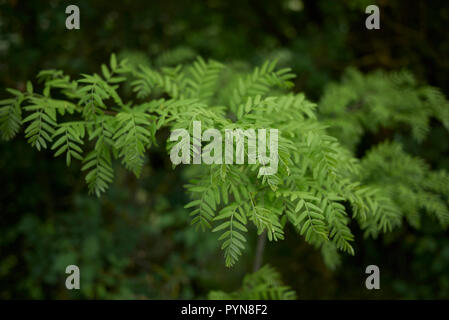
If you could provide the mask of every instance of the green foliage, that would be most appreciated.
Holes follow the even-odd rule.
[[[144,112],[140,111],[137,109],[125,109],[125,111],[118,113],[115,118],[117,122],[117,130],[112,138],[115,140],[115,147],[119,150],[119,154],[125,167],[133,172],[137,176],[139,176],[142,168],[144,159],[143,158],[145,151],[151,144],[152,134],[154,131],[154,123],[151,122],[152,116]]]
[[[12,139],[18,132],[20,130],[22,118],[21,117],[21,110],[20,105],[24,98],[24,96],[22,92],[15,90],[8,89],[9,92],[15,96],[15,98],[6,99],[0,101],[1,108],[0,109],[0,120],[2,139],[5,141]]]
[[[216,257],[212,234],[199,234],[190,228],[185,228],[189,218],[180,206],[152,188],[148,191],[153,193],[153,205],[129,204],[133,191],[121,188],[110,191],[115,195],[113,203],[105,198],[100,200],[83,194],[75,197],[72,211],[56,206],[54,215],[42,217],[39,210],[47,205],[48,201],[41,196],[46,194],[40,191],[45,187],[36,184],[32,191],[25,189],[24,194],[15,192],[24,204],[28,199],[30,204],[38,203],[31,211],[23,213],[12,210],[13,204],[7,208],[16,218],[15,228],[12,228],[0,238],[4,259],[0,259],[0,281],[2,285],[0,296],[4,299],[26,296],[32,299],[48,299],[57,296],[63,299],[139,299],[151,297],[157,299],[192,299],[199,296],[190,288],[209,276],[211,263],[205,261]],[[64,284],[66,275],[65,268],[75,262],[81,268],[81,290],[67,290]],[[15,250],[9,250],[18,241],[27,253],[21,255]],[[154,250],[142,250],[147,243],[157,243]],[[9,281],[13,281],[18,290],[5,289]],[[58,168],[52,163],[48,168],[50,173]],[[141,265],[146,268],[146,272],[139,272],[136,268]],[[51,182],[61,182],[60,177],[53,176]],[[28,165],[21,170],[32,170],[32,165]],[[26,162],[32,164],[36,158]],[[71,186],[63,184],[65,190]],[[176,253],[170,252],[176,247]],[[60,166],[66,170],[64,163]]]
[[[210,291],[208,298],[211,300],[287,300],[292,300],[296,298],[296,293],[282,283],[280,275],[275,269],[268,265],[266,265],[257,271],[244,277],[241,288],[233,292],[229,293],[221,291]]]
[[[39,150],[42,148],[47,149],[47,142],[52,143],[52,137],[55,131],[56,123],[56,112],[53,106],[46,104],[46,99],[42,98],[30,97],[28,100],[33,104],[31,105],[23,107],[25,111],[31,111],[32,113],[27,116],[23,121],[23,123],[30,122],[25,131],[25,137],[28,138],[28,142]]]
[[[74,123],[66,122],[59,124],[59,128],[54,133],[52,138],[56,140],[51,148],[52,150],[57,149],[55,153],[55,157],[60,155],[65,152],[66,156],[66,161],[68,167],[71,163],[71,157],[75,158],[79,160],[83,160],[82,154],[82,150],[80,146],[83,142],[82,138],[84,138],[84,123]]]
[[[101,193],[105,192],[109,185],[113,180],[113,170],[111,166],[111,159],[109,153],[94,150],[83,159],[85,164],[82,168],[83,171],[90,169],[89,173],[85,177],[86,182],[88,185],[90,193],[95,193],[99,197]]]
[[[449,130],[449,103],[439,89],[429,86],[420,86],[414,76],[410,72],[404,71],[387,73],[383,71],[378,71],[365,75],[354,69],[348,69],[343,76],[341,83],[336,83],[328,85],[320,102],[320,115],[332,126],[331,133],[347,146],[352,149],[359,143],[365,131],[375,133],[388,128],[397,128],[401,126],[408,129],[414,139],[418,142],[422,142],[429,132],[431,117],[439,120]]]
[[[329,85],[320,103],[320,115],[332,126],[329,130],[350,148],[354,150],[366,132],[373,134],[381,134],[386,141],[370,149],[360,162],[360,178],[362,183],[376,186],[387,215],[370,217],[365,223],[367,234],[377,235],[379,231],[368,226],[373,219],[389,228],[388,220],[382,221],[388,214],[391,218],[404,216],[411,225],[417,228],[421,225],[420,212],[426,212],[435,217],[443,228],[447,228],[449,215],[447,184],[447,173],[443,171],[439,172],[432,171],[425,161],[416,156],[408,155],[398,142],[405,140],[410,133],[416,145],[422,143],[429,131],[432,118],[437,120],[449,130],[449,103],[437,88],[419,85],[413,75],[405,71],[388,73],[380,71],[365,75],[354,69],[349,69],[345,74],[341,83]],[[408,129],[405,133],[400,128]]]
[[[89,140],[97,139],[94,148],[83,160],[84,165],[81,170],[84,171],[89,170],[85,178],[89,188],[89,192],[93,194],[94,192],[98,197],[107,189],[109,184],[113,182],[113,173],[110,150],[114,147],[114,143],[112,135],[113,130],[111,121],[107,121],[109,116],[104,115],[98,117],[93,126],[87,126],[91,132],[89,135]]]
[[[241,250],[245,249],[244,242],[246,242],[246,238],[241,234],[248,231],[245,226],[247,223],[247,219],[243,210],[236,204],[231,204],[220,211],[219,215],[214,218],[214,220],[226,220],[211,231],[215,232],[225,230],[219,238],[218,240],[224,240],[222,247],[225,251],[224,254],[226,258],[225,265],[232,265],[238,258],[241,254]]]
[[[416,157],[412,157],[404,152],[399,144],[392,143],[383,143],[371,149],[361,163],[362,169],[362,180],[377,185],[383,189],[383,192],[391,197],[404,214],[410,224],[417,228],[421,226],[421,217],[419,213],[421,210],[426,212],[437,219],[440,224],[446,228],[449,224],[449,214],[448,187],[449,177],[445,171],[433,172],[424,161]]]
[[[61,72],[52,70],[39,73],[39,79],[44,81],[43,95],[34,93],[30,85],[26,93],[12,92],[17,98],[2,101],[0,126],[5,140],[10,139],[17,131],[17,116],[10,116],[12,108],[26,112],[24,123],[30,122],[25,132],[30,144],[38,149],[52,142],[57,156],[65,152],[67,165],[74,158],[82,161],[89,190],[99,196],[106,191],[114,176],[113,161],[119,159],[126,168],[139,177],[145,162],[145,152],[156,143],[156,134],[164,129],[184,128],[190,131],[194,155],[193,121],[201,121],[203,130],[216,128],[223,132],[227,129],[274,128],[279,130],[279,167],[276,175],[262,176],[258,174],[261,163],[238,165],[198,165],[197,177],[185,186],[194,199],[184,207],[191,208],[192,224],[198,228],[220,232],[226,267],[234,266],[245,248],[246,234],[252,225],[260,236],[265,230],[269,241],[283,240],[285,223],[290,223],[305,241],[322,250],[326,263],[333,268],[339,262],[335,249],[352,254],[354,237],[348,225],[353,217],[367,235],[375,236],[379,233],[390,231],[400,224],[404,215],[417,226],[417,209],[423,208],[437,217],[444,228],[449,222],[445,198],[447,194],[441,179],[447,179],[445,173],[436,176],[417,161],[402,154],[398,148],[384,147],[360,162],[326,130],[326,124],[316,116],[316,105],[306,100],[305,95],[289,93],[294,76],[288,68],[277,70],[275,61],[268,61],[248,74],[226,75],[226,66],[213,60],[206,61],[199,57],[190,65],[156,69],[148,65],[128,64],[127,60],[119,61],[112,54],[109,65],[101,65],[102,74],[85,75],[79,80],[71,80]],[[354,133],[365,125],[374,131],[381,125],[404,121],[409,124],[419,141],[427,130],[428,117],[435,116],[447,124],[447,115],[440,104],[446,100],[435,89],[419,88],[417,93],[407,86],[416,85],[408,72],[392,75],[376,74],[365,79],[355,71],[349,71],[349,82],[331,88],[323,99],[320,109],[324,115],[337,115],[336,121],[346,121],[343,127]],[[389,184],[395,172],[386,156],[393,152],[400,164],[408,163],[399,176],[418,175],[422,180],[402,182],[398,179]],[[118,93],[121,83],[130,83],[137,100],[123,102]],[[347,118],[345,106],[354,101],[362,110]],[[64,99],[56,100],[50,97],[57,89]],[[401,107],[405,96],[413,113]],[[414,196],[414,207],[404,199]],[[358,138],[351,136],[350,146]],[[348,144],[347,134],[341,140]],[[362,118],[365,113],[373,119]],[[168,151],[174,143],[167,143]]]

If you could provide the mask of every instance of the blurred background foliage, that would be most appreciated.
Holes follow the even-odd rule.
[[[0,86],[20,89],[42,69],[63,69],[67,74],[94,73],[113,51],[135,62],[157,65],[172,65],[193,59],[198,55],[229,63],[244,71],[269,58],[277,58],[281,66],[290,66],[297,75],[294,91],[305,93],[313,101],[319,102],[327,87],[340,80],[349,66],[366,73],[379,69],[387,71],[405,69],[414,74],[418,82],[438,87],[448,96],[449,90],[449,35],[446,31],[449,20],[449,7],[444,0],[387,1],[263,0],[147,1],[78,0],[74,2],[58,1],[0,0]],[[140,180],[118,167],[115,182],[106,195],[99,199],[88,195],[84,180],[76,166],[66,167],[64,161],[29,148],[22,137],[0,145],[0,298],[87,298],[188,299],[205,298],[212,289],[233,292],[240,288],[245,274],[252,271],[257,234],[239,263],[231,269],[225,269],[215,234],[194,232],[186,209],[182,207],[189,200],[182,189],[190,170],[173,169],[163,150],[151,149]],[[343,256],[342,265],[332,272],[324,265],[321,254],[289,230],[284,241],[266,246],[264,260],[272,264],[299,299],[344,298],[449,298],[449,236],[432,221],[423,220],[420,231],[407,225],[374,240],[364,240],[360,231],[354,227],[356,256]],[[417,144],[410,135],[401,135],[401,141],[407,150],[425,159],[435,169],[448,169],[449,136],[440,123],[433,119],[426,139]],[[354,147],[360,155],[386,138],[384,129],[359,136]],[[65,290],[65,266],[76,263],[81,269],[81,291]],[[378,4],[381,11],[381,30],[370,31],[365,28],[365,7],[370,4]],[[365,266],[377,264],[381,271],[381,291],[365,290]],[[65,29],[65,9],[68,4],[78,4],[81,14],[81,30]],[[400,124],[394,123],[388,130],[400,130]]]

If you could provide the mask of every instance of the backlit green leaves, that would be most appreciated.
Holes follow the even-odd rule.
[[[296,293],[289,287],[283,284],[279,273],[272,267],[268,265],[265,265],[254,273],[246,275],[243,280],[242,287],[238,290],[230,293],[226,293],[221,291],[213,291],[209,293],[209,299],[218,300],[230,300],[234,299],[245,300],[290,300],[296,298]]]
[[[22,113],[21,108],[21,104],[24,99],[24,95],[20,92],[16,90],[10,90],[8,91],[17,97],[11,98],[0,101],[0,131],[1,137],[5,142],[15,137],[19,130],[20,130],[22,118],[21,115]]]
[[[278,159],[275,175],[259,175],[262,160],[240,164],[200,164],[186,171],[196,177],[186,188],[193,198],[185,207],[191,211],[192,223],[197,229],[216,231],[224,253],[226,267],[231,267],[237,262],[246,246],[246,238],[266,233],[270,242],[284,239],[285,223],[291,223],[306,242],[321,250],[325,261],[331,268],[338,265],[339,251],[354,254],[352,233],[348,226],[354,218],[367,235],[374,236],[398,226],[404,216],[413,226],[420,227],[420,211],[427,212],[444,227],[449,226],[448,196],[449,179],[447,173],[435,173],[420,159],[407,155],[397,144],[385,143],[369,151],[363,159],[357,159],[341,143],[352,148],[366,129],[376,131],[381,124],[407,123],[417,141],[421,141],[427,134],[430,116],[439,119],[444,125],[449,126],[448,102],[438,89],[418,86],[407,73],[389,75],[383,83],[384,74],[375,74],[366,78],[358,72],[349,71],[342,85],[330,86],[321,103],[321,111],[331,124],[341,129],[336,133],[316,114],[316,105],[305,98],[304,94],[288,92],[294,77],[289,68],[278,70],[274,61],[268,61],[247,74],[214,61],[200,58],[185,66],[174,63],[176,57],[169,57],[170,66],[153,67],[149,62],[139,66],[121,61],[111,54],[109,64],[102,64],[97,73],[83,75],[76,81],[58,70],[44,70],[39,73],[36,88],[28,81],[24,92],[8,88],[13,97],[0,101],[0,136],[4,141],[13,138],[25,123],[25,135],[31,145],[39,150],[51,147],[56,156],[64,156],[68,166],[75,159],[82,160],[82,170],[90,193],[99,196],[107,190],[114,177],[113,164],[119,158],[124,166],[139,177],[145,162],[145,153],[156,141],[156,132],[160,138],[172,129],[184,129],[191,133],[193,121],[201,121],[202,131],[213,127],[221,131],[228,129],[276,129],[278,133]],[[290,295],[284,286],[267,286],[264,280],[277,281],[276,276],[268,269],[247,280],[252,289],[244,293],[246,297],[286,297]],[[124,81],[130,85],[135,96],[126,102],[122,101],[120,86]],[[193,151],[198,152],[198,146],[186,140]],[[234,154],[247,156],[242,149]],[[157,65],[168,59],[158,59]],[[36,91],[43,86],[42,95]],[[170,150],[171,144],[162,142]]]
[[[354,237],[351,232],[348,226],[349,220],[345,211],[345,207],[340,203],[335,201],[329,200],[325,202],[325,208],[324,212],[328,222],[330,231],[329,236],[333,241],[337,248],[350,254],[354,256],[354,250],[350,242],[354,241]],[[343,200],[343,198],[334,197],[334,199],[339,200]]]
[[[296,77],[295,75],[291,73],[291,69],[287,68],[278,70],[275,70],[276,65],[276,61],[267,61],[260,67],[256,67],[253,72],[245,77],[242,77],[237,80],[232,91],[231,103],[231,107],[235,113],[240,103],[241,104],[248,97],[257,95],[264,96],[275,87],[288,88],[292,86],[292,82],[288,81]]]
[[[294,222],[295,227],[298,229],[299,233],[305,237],[306,241],[312,241],[312,237],[319,238],[327,240],[328,238],[328,227],[327,227],[323,209],[318,205],[320,198],[306,193],[300,193],[296,205],[295,210],[297,217]],[[292,201],[296,199],[296,194],[291,196]]]
[[[186,91],[187,97],[192,98],[197,98],[202,101],[207,102],[212,95],[216,92],[217,81],[219,77],[220,73],[224,67],[221,63],[211,60],[206,63],[200,56],[192,65],[188,71],[191,77],[186,77]]]
[[[126,168],[134,172],[135,176],[139,176],[143,165],[145,150],[150,147],[155,131],[155,124],[152,117],[146,113],[132,109],[118,113],[116,117],[118,123],[118,127],[113,137],[115,141],[115,147],[119,150],[119,154]]]
[[[220,231],[224,233],[217,239],[223,241],[222,250],[224,250],[225,262],[226,266],[229,267],[233,266],[245,248],[244,243],[247,241],[243,234],[248,231],[245,226],[247,222],[246,213],[235,203],[224,208],[220,211],[219,215],[214,218],[214,221],[220,221],[220,224],[211,231],[216,232]]]
[[[58,129],[54,132],[53,137],[55,141],[50,149],[55,150],[55,157],[65,153],[66,157],[66,163],[68,167],[71,163],[71,159],[75,158],[79,160],[83,160],[82,153],[83,151],[80,146],[83,144],[82,138],[84,138],[85,131],[83,122],[70,122],[66,123],[61,123]]]
[[[56,119],[56,110],[51,106],[45,103],[45,99],[40,99],[35,97],[31,97],[27,100],[34,104],[24,107],[25,110],[31,112],[23,121],[23,123],[29,123],[25,131],[25,136],[31,145],[39,150],[47,148],[47,143],[51,143],[55,130],[54,128],[57,126]]]
[[[257,206],[253,204],[250,213],[250,220],[252,220],[257,228],[257,231],[259,235],[265,230],[267,230],[267,236],[270,241],[274,240],[275,241],[284,239],[284,233],[278,217],[279,213],[272,208]]]
[[[94,194],[98,197],[105,192],[109,185],[113,180],[113,170],[111,164],[111,159],[109,153],[105,152],[101,152],[94,150],[86,156],[84,160],[84,164],[82,168],[82,171],[89,170],[85,178],[88,185],[89,191],[90,193]]]
[[[186,185],[189,191],[195,194],[199,194],[199,199],[193,200],[184,207],[187,208],[197,207],[189,214],[195,218],[193,218],[191,224],[196,226],[196,230],[197,229],[201,228],[202,231],[211,228],[211,221],[215,215],[215,211],[217,208],[217,206],[220,202],[220,196],[218,192],[218,189],[211,186],[195,185]]]
[[[86,118],[90,118],[98,114],[102,114],[102,110],[104,110],[107,108],[103,100],[109,99],[109,95],[105,87],[107,86],[98,74],[90,75],[84,74],[82,79],[77,82],[85,84],[78,89],[77,94],[80,98],[78,103],[84,106],[83,113]]]

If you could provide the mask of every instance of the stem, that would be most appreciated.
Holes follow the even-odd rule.
[[[263,260],[263,254],[265,246],[267,235],[267,231],[266,229],[259,235],[258,239],[255,258],[253,268],[253,272],[255,272],[261,268]]]
[[[255,272],[261,268],[263,260],[263,255],[266,241],[267,237],[267,229],[265,228],[263,232],[259,235],[257,243],[255,259],[254,260],[253,268],[253,272]],[[250,199],[255,213],[257,214],[255,207],[254,201],[250,192]],[[264,197],[262,197],[261,202],[263,206],[264,204]]]

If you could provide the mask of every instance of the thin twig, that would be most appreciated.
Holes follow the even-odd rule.
[[[259,235],[258,239],[255,258],[254,262],[253,271],[254,272],[255,272],[261,268],[263,260],[263,254],[265,246],[267,235],[267,231],[266,229]]]

